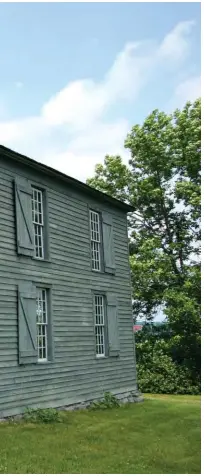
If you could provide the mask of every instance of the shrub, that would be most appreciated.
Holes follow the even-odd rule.
[[[53,408],[39,409],[35,409],[27,408],[24,414],[24,418],[26,421],[38,423],[50,423],[59,422],[61,421],[60,412],[57,410]]]
[[[141,392],[148,393],[178,394],[200,394],[200,386],[199,381],[197,385],[193,384],[191,378],[190,373],[188,369],[174,362],[170,355],[165,354],[161,349],[153,351],[152,355],[144,362],[139,362],[137,365],[137,371],[138,385]]]
[[[147,325],[139,332],[135,336],[137,364],[137,378],[140,391],[146,393],[182,394],[200,394],[201,387],[199,375],[194,377],[187,361],[178,359],[178,356],[175,352],[175,348],[179,348],[178,337],[172,336],[168,324],[157,327]]]
[[[104,398],[101,400],[93,402],[92,403],[89,408],[92,410],[103,410],[108,409],[115,408],[120,406],[119,400],[114,395],[109,392],[105,392],[104,394]]]

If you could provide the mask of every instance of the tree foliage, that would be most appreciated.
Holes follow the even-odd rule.
[[[193,394],[199,394],[201,389],[199,379],[193,379],[191,369],[187,362],[181,362],[176,358],[173,333],[168,323],[157,326],[148,323],[135,335],[137,358],[137,378],[140,391],[148,393]]]
[[[130,260],[134,306],[134,313],[140,318],[152,320],[159,306],[163,307],[173,334],[175,353],[178,360],[188,362],[195,376],[200,372],[200,208],[200,189],[201,185],[200,168],[201,144],[201,104],[199,99],[192,103],[188,102],[182,110],[177,110],[171,115],[155,110],[147,117],[142,125],[135,125],[125,140],[125,147],[130,150],[131,158],[128,165],[124,164],[120,156],[105,156],[104,165],[96,165],[95,176],[87,181],[89,185],[129,203],[135,207],[135,212],[129,214]]]

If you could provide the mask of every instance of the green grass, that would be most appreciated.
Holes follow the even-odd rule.
[[[63,423],[47,424],[36,424],[21,422],[12,423],[6,422],[0,423],[0,473],[83,473],[154,473],[158,474],[167,473],[179,474],[200,473],[200,398],[191,396],[145,395],[145,402],[138,404],[130,404],[117,409],[91,412],[89,411],[65,412]]]

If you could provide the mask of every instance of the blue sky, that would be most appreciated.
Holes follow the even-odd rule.
[[[0,143],[19,151],[81,180],[93,175],[95,164],[103,161],[105,154],[120,154],[128,161],[128,152],[122,148],[127,133],[135,123],[141,122],[152,109],[157,108],[170,112],[177,107],[182,107],[187,99],[193,100],[200,95],[200,4],[192,3],[61,3],[0,4]]]

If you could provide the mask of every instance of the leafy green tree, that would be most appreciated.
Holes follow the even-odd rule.
[[[95,176],[87,181],[89,185],[129,203],[135,207],[135,213],[129,214],[130,258],[134,306],[134,311],[138,318],[153,319],[159,306],[163,307],[173,333],[175,355],[178,360],[190,363],[196,379],[200,371],[200,259],[200,186],[201,126],[201,104],[199,99],[192,103],[188,102],[182,110],[177,110],[171,115],[155,110],[147,117],[142,125],[135,125],[127,137],[125,143],[131,154],[129,165],[125,165],[119,156],[105,156],[104,165],[96,165]]]
[[[200,379],[193,377],[192,367],[187,360],[182,359],[182,346],[179,341],[175,344],[175,340],[179,339],[179,335],[174,336],[172,331],[168,322],[164,322],[159,325],[152,323],[146,323],[141,330],[136,333],[135,337],[137,357],[137,377],[139,389],[143,392],[157,393],[192,394],[200,394]],[[175,351],[179,353],[175,356]],[[190,345],[193,345],[191,340]]]

